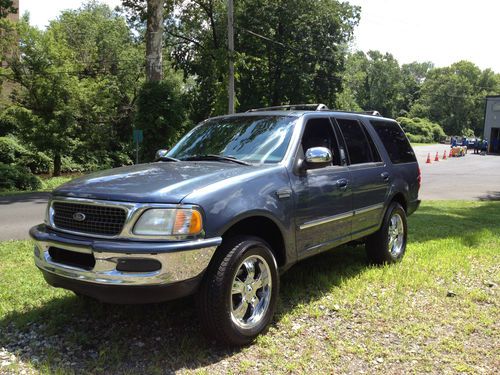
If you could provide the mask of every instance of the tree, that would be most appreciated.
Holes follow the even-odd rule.
[[[108,7],[91,1],[78,10],[65,12],[44,31],[29,26],[26,20],[19,23],[18,31],[20,40],[17,56],[10,61],[10,79],[21,86],[14,94],[14,105],[20,109],[15,111],[18,122],[18,137],[53,157],[53,175],[60,175],[64,157],[70,157],[77,162],[85,165],[84,169],[121,165],[129,161],[127,154],[131,136],[132,109],[143,72],[137,62],[143,50],[135,45],[124,20],[111,12]]]
[[[396,59],[389,53],[383,54],[378,51],[370,51],[366,54],[360,51],[349,56],[347,62],[347,68],[344,77],[345,83],[343,88],[349,90],[354,97],[357,104],[365,110],[378,110],[383,116],[394,117],[398,115],[401,108],[403,85],[403,79],[400,67]]]
[[[260,0],[242,0],[235,3],[236,92],[240,110],[261,106],[303,102],[322,102],[333,105],[341,86],[341,73],[343,69],[347,43],[351,39],[353,30],[359,19],[359,8],[334,0],[320,0],[313,3],[305,0],[285,0],[276,2]],[[166,24],[167,45],[172,46],[172,55],[175,66],[183,69],[186,77],[194,77],[196,85],[192,95],[194,121],[211,115],[225,113],[227,106],[227,69],[226,28],[227,22],[225,1],[219,0],[196,0],[181,3]]]
[[[14,7],[14,2],[11,0],[0,0],[0,19],[5,18],[10,14],[15,14],[18,12],[18,8]]]
[[[153,81],[157,82],[162,80],[163,74],[163,54],[162,50],[163,38],[163,24],[164,14],[170,2],[162,0],[122,0],[123,6],[129,10],[128,17],[131,22],[142,21],[146,21],[146,31],[145,35],[146,43],[146,76],[148,81]]]
[[[464,134],[468,129],[472,129],[477,135],[481,133],[484,122],[484,101],[486,95],[500,93],[500,86],[497,76],[489,69],[482,71],[473,63],[466,61],[460,61],[448,67],[434,69],[429,72],[421,90],[421,97],[417,101],[410,112],[411,116],[426,117],[432,121],[440,123],[447,134],[456,135]]]

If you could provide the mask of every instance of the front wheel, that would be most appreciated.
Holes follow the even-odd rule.
[[[250,236],[238,236],[226,240],[218,250],[206,273],[197,297],[198,303],[198,310],[202,327],[208,337],[229,345],[244,345],[249,343],[267,327],[273,316],[276,306],[279,289],[279,281],[276,260],[268,244],[259,238]]]
[[[378,264],[393,263],[401,260],[405,253],[407,241],[407,221],[406,212],[399,203],[394,202],[389,205],[384,217],[381,228],[367,239],[365,248],[369,259],[372,263]]]

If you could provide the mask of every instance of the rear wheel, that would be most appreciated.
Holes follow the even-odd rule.
[[[197,297],[198,303],[198,310],[203,329],[208,337],[228,345],[244,345],[249,343],[268,326],[273,316],[276,305],[279,288],[279,282],[276,261],[268,244],[259,238],[250,236],[238,236],[229,239],[223,243],[215,256],[208,269]]]
[[[407,238],[407,220],[406,213],[400,204],[396,202],[392,202],[386,211],[381,228],[367,239],[365,248],[366,248],[368,258],[371,262],[376,264],[393,263],[402,259],[406,250]]]

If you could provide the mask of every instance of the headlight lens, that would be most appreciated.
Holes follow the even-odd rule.
[[[199,234],[202,230],[202,220],[201,213],[194,209],[156,209],[152,208],[145,211],[136,223],[133,230],[134,234],[139,235],[151,236],[178,235],[194,235]]]

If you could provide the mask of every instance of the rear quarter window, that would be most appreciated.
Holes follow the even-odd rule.
[[[378,135],[388,154],[390,159],[393,164],[398,164],[402,163],[415,162],[416,158],[413,150],[405,134],[398,123],[378,120],[371,120],[370,122]]]

